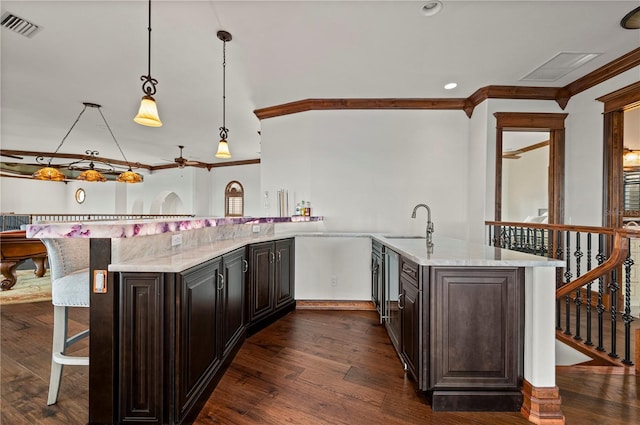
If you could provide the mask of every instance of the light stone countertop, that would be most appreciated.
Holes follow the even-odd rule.
[[[380,234],[339,232],[287,232],[274,234],[237,238],[217,241],[211,245],[186,249],[180,248],[170,253],[153,257],[146,257],[110,264],[109,271],[117,272],[180,272],[214,258],[250,244],[289,238],[312,237],[346,238],[361,237],[374,239],[403,256],[423,266],[464,266],[487,267],[556,267],[565,266],[563,261],[472,243],[457,239],[434,235],[434,248],[432,253],[427,253],[425,239],[389,239]]]
[[[420,265],[427,266],[445,266],[508,267],[561,267],[565,265],[564,261],[503,249],[481,244],[473,243],[462,240],[433,235],[434,246],[431,253],[427,252],[426,242],[425,238],[417,239],[400,239],[388,238],[383,235],[375,234],[371,236],[389,248]]]

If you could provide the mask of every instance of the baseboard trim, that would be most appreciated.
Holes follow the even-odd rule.
[[[524,380],[522,388],[523,402],[521,412],[526,419],[535,424],[544,425],[565,425],[565,418],[561,410],[561,399],[558,387],[533,387],[528,381]]]
[[[370,301],[348,301],[326,300],[296,300],[296,309],[301,310],[349,310],[356,311],[354,310],[375,311],[375,305]]]

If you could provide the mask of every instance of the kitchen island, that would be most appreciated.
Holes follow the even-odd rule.
[[[529,418],[531,407],[531,393],[534,388],[555,388],[554,327],[553,317],[555,280],[555,267],[562,266],[563,262],[448,238],[436,238],[434,247],[428,250],[424,238],[372,236],[372,298],[403,364],[416,381],[419,389],[426,392],[433,410],[522,410]]]
[[[137,423],[178,424],[193,420],[249,332],[254,332],[295,307],[295,238],[300,237],[365,237],[380,242],[420,268],[434,266],[433,261],[449,261],[448,266],[515,268],[525,301],[521,342],[523,359],[519,366],[526,381],[534,388],[555,386],[553,317],[546,310],[554,298],[554,268],[559,262],[443,238],[436,238],[434,253],[422,253],[419,240],[396,240],[373,234],[328,234],[322,231],[322,217],[301,219],[248,219],[244,222],[225,222],[220,219],[198,219],[176,222],[147,221],[120,223],[68,223],[31,225],[28,230],[29,237],[90,237],[91,270],[107,270],[107,292],[91,292],[90,327],[89,424]],[[481,257],[485,263],[474,264]],[[450,240],[450,251],[444,250]]]

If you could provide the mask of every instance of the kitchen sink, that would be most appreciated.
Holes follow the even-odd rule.
[[[420,236],[402,235],[384,235],[383,237],[387,239],[425,239],[425,236]]]

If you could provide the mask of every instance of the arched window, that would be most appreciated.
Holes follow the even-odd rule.
[[[243,187],[240,182],[236,181],[232,181],[227,184],[225,191],[225,217],[242,217],[244,214],[244,194]]]

